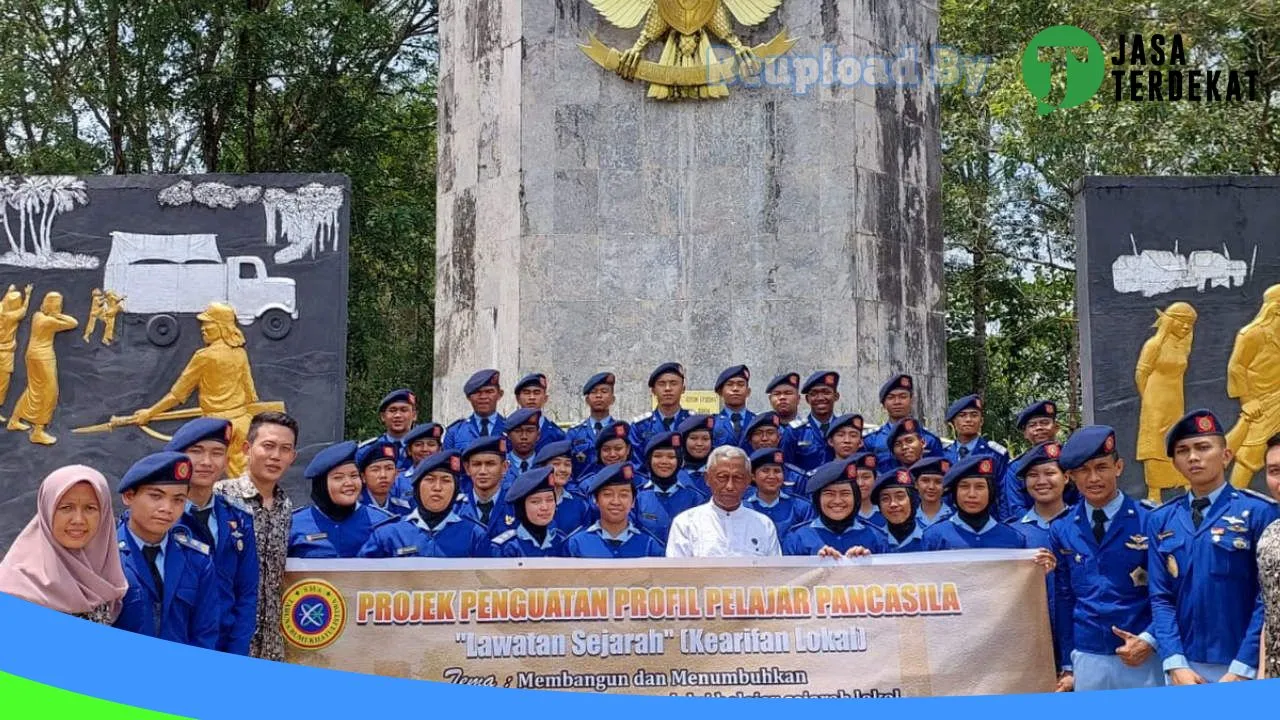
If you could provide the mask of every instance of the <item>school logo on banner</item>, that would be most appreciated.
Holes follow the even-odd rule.
[[[290,644],[305,650],[318,650],[328,646],[341,636],[347,617],[346,606],[340,592],[327,581],[315,579],[305,579],[290,586],[283,596],[282,621],[283,634]]]

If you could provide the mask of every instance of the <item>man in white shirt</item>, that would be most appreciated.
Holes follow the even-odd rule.
[[[719,446],[708,455],[705,478],[712,494],[710,502],[687,510],[676,517],[671,527],[666,548],[666,557],[712,557],[781,556],[781,548],[773,522],[766,516],[742,505],[742,499],[750,483],[749,458],[742,449],[734,446]]]

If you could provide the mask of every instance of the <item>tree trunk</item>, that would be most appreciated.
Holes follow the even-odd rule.
[[[112,153],[112,173],[117,174],[124,174],[127,170],[123,144],[123,129],[120,116],[121,87],[122,83],[119,50],[120,20],[120,0],[107,0],[106,50],[108,63],[106,89],[106,107],[108,123],[108,130]]]

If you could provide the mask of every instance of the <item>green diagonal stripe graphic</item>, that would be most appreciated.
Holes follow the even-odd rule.
[[[180,716],[165,714],[88,697],[0,672],[0,696],[3,700],[3,718],[15,720],[58,718],[78,718],[102,720],[181,720]]]

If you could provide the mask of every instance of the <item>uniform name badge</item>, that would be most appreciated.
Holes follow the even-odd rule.
[[[1166,564],[1169,574],[1174,578],[1178,578],[1178,565],[1174,556],[1172,554],[1167,557]]]
[[[328,538],[327,532],[321,532],[323,533],[318,533],[306,535],[304,539],[307,542],[313,542],[326,539]]]

